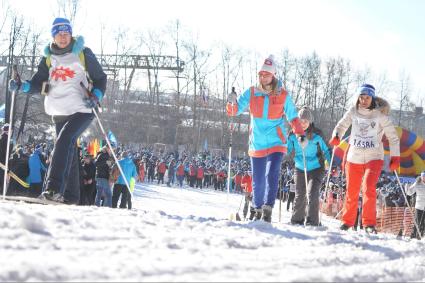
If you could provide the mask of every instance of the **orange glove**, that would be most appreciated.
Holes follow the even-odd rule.
[[[226,110],[228,115],[231,116],[235,116],[237,114],[238,110],[238,106],[237,104],[233,104],[229,102],[228,102],[226,106]]]
[[[289,123],[295,135],[305,136],[305,133],[301,125],[299,118],[296,118],[289,122]]]
[[[340,140],[338,136],[334,136],[329,142],[330,145],[334,146],[338,146],[340,144]]]
[[[400,166],[400,156],[392,156],[390,162],[389,167],[391,171],[397,171]]]

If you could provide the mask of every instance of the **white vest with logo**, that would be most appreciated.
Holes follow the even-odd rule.
[[[46,113],[50,115],[71,115],[78,112],[85,113],[91,113],[91,109],[85,106],[84,100],[86,93],[80,84],[82,82],[87,88],[88,82],[84,66],[81,63],[78,55],[72,53],[68,53],[63,55],[51,55],[51,66],[49,72],[49,79],[50,89],[48,95],[45,99],[44,104]]]

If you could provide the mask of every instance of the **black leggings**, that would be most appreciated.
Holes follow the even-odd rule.
[[[424,210],[416,209],[415,212],[415,216],[416,222],[418,225],[420,233],[420,234],[421,239],[424,235],[425,227],[425,212]],[[415,225],[412,232],[411,237],[412,238],[419,238],[418,235],[416,227],[416,225]]]

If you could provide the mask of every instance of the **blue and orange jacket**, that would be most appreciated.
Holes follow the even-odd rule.
[[[297,109],[291,97],[283,87],[279,87],[277,91],[278,95],[268,95],[255,87],[251,87],[238,97],[237,104],[228,103],[226,107],[228,115],[232,116],[241,115],[249,106],[250,118],[249,141],[249,149],[248,154],[252,157],[264,157],[275,152],[287,153],[287,147],[284,117],[285,115],[295,134],[304,134],[299,121]]]

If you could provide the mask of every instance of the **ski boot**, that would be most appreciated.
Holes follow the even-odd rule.
[[[40,199],[46,200],[53,201],[61,203],[64,203],[65,201],[63,195],[59,194],[61,193],[57,193],[53,190],[50,190],[48,189],[41,193],[41,195],[39,196],[39,200]]]
[[[272,219],[271,220],[272,216],[272,207],[268,205],[263,205],[262,208],[263,213],[262,218],[262,220],[266,222],[271,223]]]
[[[365,228],[365,232],[368,234],[377,234],[377,231],[375,226],[366,226]]]
[[[262,209],[255,209],[254,221],[257,221],[262,219]]]
[[[349,230],[349,229],[352,227],[345,224],[343,224],[340,226],[340,230],[345,231]]]
[[[299,220],[299,221],[291,219],[291,225],[302,225],[303,227],[304,223],[304,220]]]
[[[315,227],[321,226],[320,222],[319,224],[318,221],[314,221],[309,217],[306,218],[305,226],[317,226]]]

